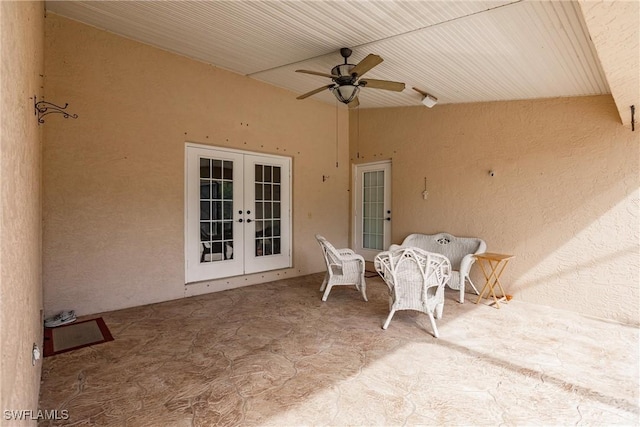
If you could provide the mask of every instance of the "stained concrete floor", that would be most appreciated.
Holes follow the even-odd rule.
[[[397,312],[387,331],[380,328],[388,313],[387,288],[379,278],[367,278],[369,303],[364,302],[354,287],[334,287],[326,303],[320,301],[321,273],[308,276],[102,314],[116,340],[44,359],[39,409],[68,409],[68,421],[42,421],[41,425],[187,426],[234,425],[250,426],[353,425],[639,425],[639,329],[514,300],[500,309],[475,303],[471,294],[463,305],[456,302],[457,291],[447,290],[443,318],[438,321],[440,339],[433,338],[427,315],[416,312]]]

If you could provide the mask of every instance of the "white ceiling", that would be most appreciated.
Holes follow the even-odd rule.
[[[412,90],[413,85],[436,96],[441,104],[606,94],[610,91],[578,5],[568,1],[302,1],[252,1],[237,0],[204,2],[178,1],[46,1],[47,10],[129,38],[202,61],[292,91],[293,97],[332,82],[328,78],[295,73],[296,68],[326,72],[343,61],[338,49],[349,46],[354,52],[349,62],[356,63],[370,53],[379,54],[385,61],[365,75],[370,78],[394,80],[406,83],[406,89],[401,93],[365,88],[359,94],[361,108],[390,107],[420,105],[421,96]],[[336,100],[328,90],[300,102],[309,102],[311,98],[333,104]]]

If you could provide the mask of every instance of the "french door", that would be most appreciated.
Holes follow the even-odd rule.
[[[290,158],[186,144],[186,193],[185,238],[186,283],[291,267],[291,228],[290,207],[291,199]]]
[[[368,261],[372,261],[379,252],[389,249],[391,238],[391,161],[355,165],[354,174],[354,227],[354,250]]]

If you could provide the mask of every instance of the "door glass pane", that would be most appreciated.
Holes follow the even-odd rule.
[[[222,184],[222,193],[224,197],[222,197],[226,200],[232,200],[233,196],[233,182],[231,181],[223,181]]]
[[[222,161],[220,160],[213,159],[212,162],[212,177],[215,179],[221,179],[222,177]]]
[[[200,158],[200,177],[203,178],[210,178],[211,170],[211,163],[210,159],[204,158]]]
[[[233,216],[233,205],[232,201],[228,200],[230,201],[225,200],[224,202],[223,200],[223,219],[228,220],[232,220]]]
[[[232,181],[233,179],[233,162],[231,161],[224,161],[223,164],[223,179],[227,181]]]
[[[280,219],[281,212],[280,211],[281,191],[280,187],[282,172],[280,166],[264,165],[255,165],[255,174],[254,178],[256,191],[255,198],[255,216],[256,220],[260,220],[264,219],[264,221],[256,221],[255,239],[256,255],[258,257],[279,254],[281,253],[281,234],[280,221],[272,221],[273,218]]]
[[[384,218],[383,214],[384,206],[384,171],[373,171],[369,172],[364,172],[363,183],[363,205],[361,209],[363,213],[362,224],[362,235],[363,249],[383,250],[383,240]]]
[[[200,204],[200,220],[209,220],[211,215],[210,202],[208,201],[202,201],[201,199]]]
[[[211,188],[210,181],[206,179],[201,179],[200,182],[200,196],[201,200],[208,200],[210,197],[211,192]]]
[[[200,158],[200,263],[217,262],[233,258],[233,221],[232,217],[233,211],[233,162],[216,159]]]
[[[211,219],[216,220],[221,220],[222,218],[222,201],[218,200],[214,200],[213,202],[212,200],[212,215]]]
[[[233,236],[233,223],[231,222],[225,222],[224,224],[224,228],[223,239],[226,241],[232,240]]]

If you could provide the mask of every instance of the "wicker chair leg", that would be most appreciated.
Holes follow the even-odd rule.
[[[325,302],[326,302],[327,299],[331,290],[332,286],[331,284],[327,284],[325,291],[322,297],[322,301]]]
[[[391,309],[390,313],[382,327],[382,329],[386,330],[387,329],[392,318],[395,313],[395,309]]]
[[[438,319],[442,318],[443,312],[444,303],[439,303],[441,304],[437,304],[435,310],[435,318]]]
[[[464,282],[463,280],[460,286],[459,292],[459,301],[462,305],[464,302]]]
[[[368,299],[366,295],[366,284],[364,276],[364,274],[362,274],[361,279],[360,290],[365,301],[366,302],[368,302]]]
[[[471,280],[470,277],[466,276],[466,279],[472,287],[476,295],[479,295],[479,292]]]
[[[321,293],[323,291],[324,291],[329,279],[329,274],[328,271],[325,275],[324,279],[320,288]]]
[[[428,314],[431,324],[433,330],[433,334],[435,338],[438,338],[439,336],[438,330],[436,325],[435,320],[432,313],[430,312],[426,313]]]

